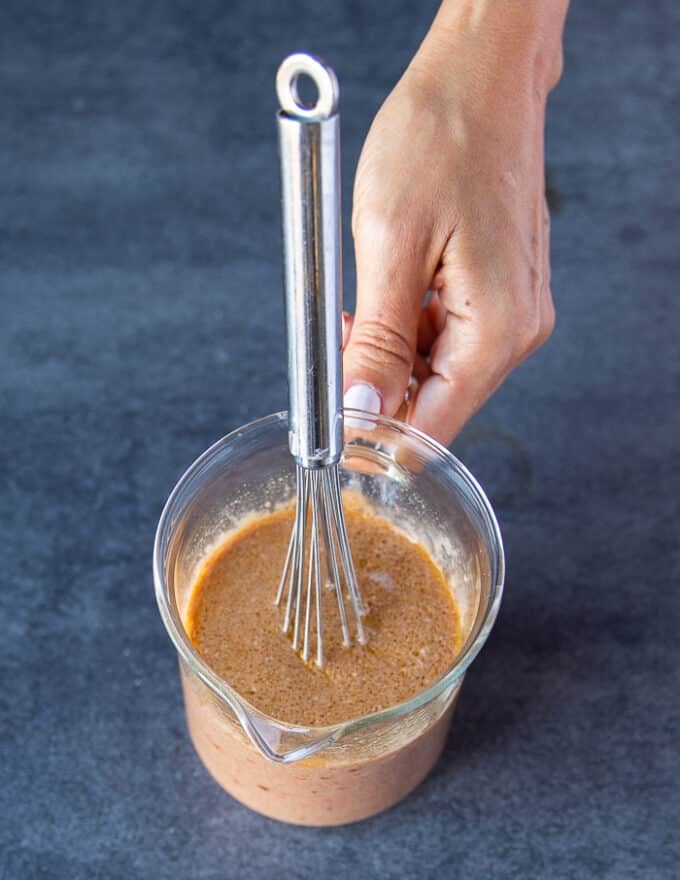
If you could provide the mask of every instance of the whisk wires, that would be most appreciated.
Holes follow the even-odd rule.
[[[296,512],[286,557],[275,600],[276,605],[285,604],[283,632],[290,633],[292,626],[292,642],[294,650],[299,651],[305,663],[309,660],[312,638],[312,620],[314,616],[316,641],[316,664],[321,668],[324,664],[322,604],[322,586],[335,591],[344,646],[349,647],[352,643],[345,601],[345,593],[354,616],[357,642],[364,645],[366,640],[362,619],[365,612],[349,547],[338,466],[334,465],[308,469],[297,463]]]

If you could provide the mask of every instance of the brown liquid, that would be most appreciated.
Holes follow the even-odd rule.
[[[370,613],[363,619],[369,644],[344,648],[335,592],[322,588],[325,664],[321,670],[313,662],[305,663],[292,651],[290,637],[281,632],[283,609],[272,605],[284,563],[293,517],[292,511],[282,511],[262,517],[240,529],[207,559],[193,589],[186,617],[186,631],[205,662],[251,704],[278,720],[294,724],[318,726],[334,724],[393,706],[425,689],[451,666],[462,642],[459,620],[449,586],[427,552],[384,520],[360,510],[347,509],[347,522],[351,548],[362,595]],[[349,602],[345,601],[350,624],[353,620]]]

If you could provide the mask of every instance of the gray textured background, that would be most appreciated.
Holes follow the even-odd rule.
[[[151,539],[163,501],[182,469],[211,442],[242,422],[285,406],[273,77],[282,55],[303,47],[327,56],[342,80],[346,222],[353,170],[369,121],[421,39],[434,10],[434,2],[271,2],[43,3],[36,9],[18,0],[0,5],[0,427],[1,497],[0,875],[2,880],[128,878],[366,877],[671,878],[679,876],[679,596],[680,183],[680,7],[676,1],[621,4],[617,0],[575,3],[568,23],[565,76],[549,107],[548,163],[555,207],[553,245],[558,327],[550,345],[519,370],[453,447],[481,479],[498,509],[508,549],[507,597],[494,635],[469,675],[445,755],[431,778],[400,807],[358,826],[324,831],[284,827],[249,813],[221,792],[198,763],[185,732],[175,658],[154,606],[150,570]],[[354,284],[350,248],[346,250],[347,290]]]

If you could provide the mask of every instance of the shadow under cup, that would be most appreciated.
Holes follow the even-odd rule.
[[[464,644],[451,668],[424,691],[395,707],[325,728],[287,725],[257,710],[208,667],[193,648],[183,625],[189,597],[202,563],[246,517],[293,503],[295,495],[295,466],[288,449],[287,413],[275,414],[246,425],[217,442],[188,469],[172,492],[160,519],[154,549],[154,580],[161,617],[178,652],[189,730],[198,755],[221,786],[246,805],[273,818],[306,825],[333,825],[359,820],[388,808],[412,790],[428,773],[441,752],[464,673],[484,643],[495,620],[502,596],[504,569],[502,540],[493,511],[478,483],[450,452],[423,434],[401,422],[357,411],[345,412],[345,445],[341,469],[342,490],[360,493],[374,513],[390,521],[427,549],[452,588],[464,631]]]

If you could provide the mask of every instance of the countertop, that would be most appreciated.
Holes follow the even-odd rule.
[[[337,69],[342,88],[347,299],[354,284],[348,224],[353,170],[370,120],[413,53],[434,12],[435,3],[175,2],[4,4],[1,32],[0,243],[0,527],[2,559],[0,666],[0,877],[4,880],[295,878],[674,878],[680,876],[679,540],[680,329],[680,6],[675,3],[574,2],[567,26],[564,79],[550,99],[547,156],[553,218],[553,286],[559,322],[550,344],[518,370],[452,446],[483,483],[498,512],[508,552],[506,595],[496,628],[465,682],[450,739],[435,772],[411,797],[387,813],[358,825],[326,830],[286,827],[249,812],[221,791],[200,764],[186,735],[175,655],[154,602],[150,561],[154,530],[164,501],[183,469],[209,444],[241,423],[286,406],[274,79],[281,57],[301,47],[324,55]]]

